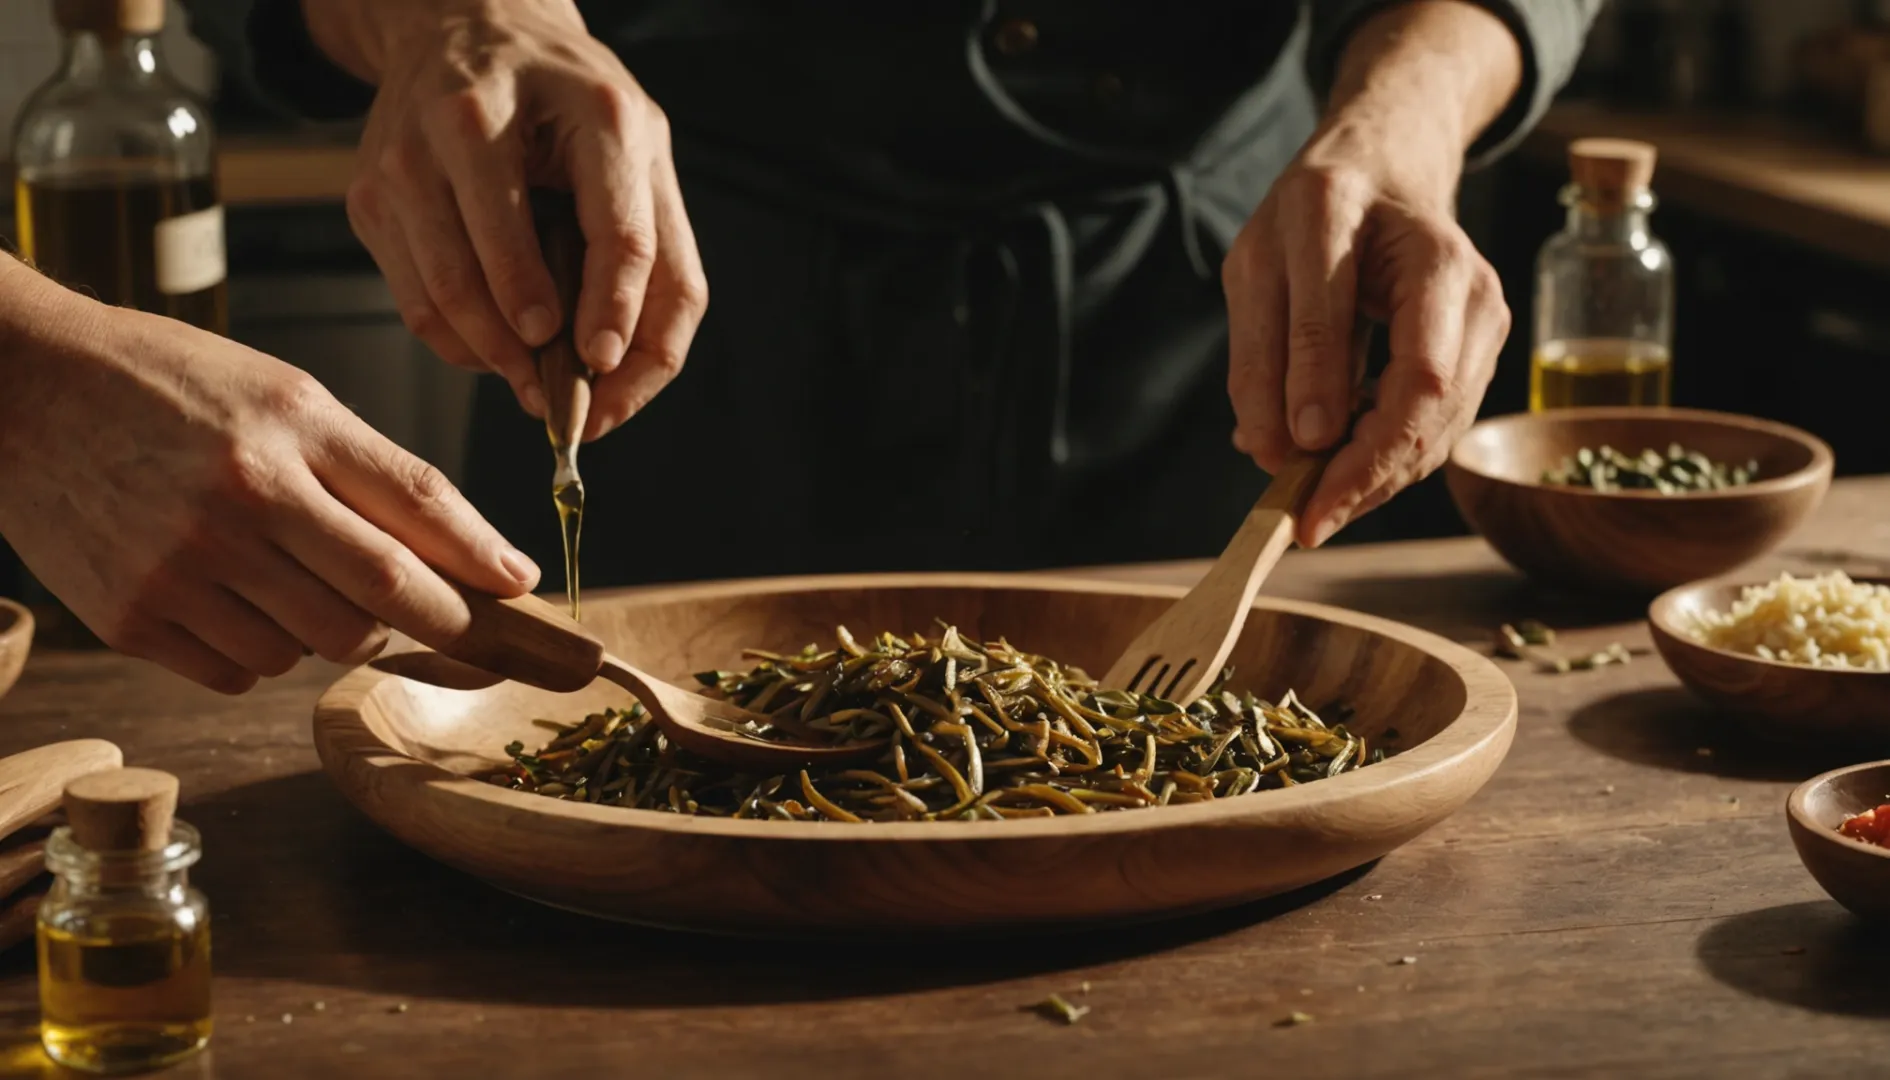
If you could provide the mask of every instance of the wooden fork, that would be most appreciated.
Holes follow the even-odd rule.
[[[1343,438],[1328,452],[1297,457],[1274,475],[1268,487],[1213,565],[1196,585],[1136,637],[1100,681],[1102,686],[1155,696],[1185,706],[1199,697],[1219,678],[1259,588],[1292,541],[1297,519]],[[1372,323],[1360,319],[1352,339],[1355,396],[1365,390],[1364,370]]]

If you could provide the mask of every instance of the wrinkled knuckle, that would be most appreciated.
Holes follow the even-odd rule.
[[[252,669],[254,673],[266,677],[279,677],[293,670],[303,657],[300,645],[293,642],[284,641],[269,648],[261,655],[255,658],[256,666]]]
[[[421,284],[438,308],[449,310],[463,307],[473,295],[471,276],[464,269],[445,260],[435,259],[420,267]]]
[[[262,445],[239,439],[225,448],[218,463],[217,489],[225,499],[244,509],[260,509],[268,503],[278,484],[279,467],[273,456]],[[217,531],[215,523],[206,524],[201,535],[192,537],[196,547],[205,548],[215,545]]]
[[[1288,348],[1296,353],[1304,352],[1322,358],[1338,345],[1338,336],[1328,321],[1316,318],[1297,318],[1292,320],[1288,328]],[[1316,377],[1317,373],[1295,364],[1289,371],[1289,378],[1297,372],[1300,378]]]
[[[660,373],[666,383],[681,373],[686,363],[686,350],[661,348],[651,351],[649,358],[651,370]]]
[[[692,272],[681,277],[676,283],[675,298],[677,306],[697,319],[706,313],[710,300],[709,286],[706,278],[701,272]]]
[[[378,230],[386,219],[386,208],[387,196],[382,179],[374,175],[365,173],[355,177],[348,185],[344,198],[344,206],[351,225],[357,233]]]
[[[611,257],[626,265],[641,268],[653,264],[656,255],[657,243],[653,228],[649,223],[641,219],[630,219],[616,224],[602,242]],[[617,300],[627,303],[628,297],[620,295]]]
[[[1436,356],[1419,356],[1411,363],[1406,373],[1409,391],[1418,399],[1429,401],[1442,401],[1452,396],[1455,388],[1449,365]]]
[[[411,460],[405,467],[402,482],[407,499],[418,509],[428,512],[437,512],[449,505],[456,493],[450,481],[440,469],[429,463],[416,458]]]
[[[427,106],[425,121],[430,130],[442,137],[464,142],[485,142],[496,132],[491,113],[482,97],[475,90],[466,89],[437,98]]]
[[[1295,170],[1288,178],[1288,193],[1294,201],[1315,211],[1358,201],[1365,183],[1363,174],[1354,169],[1335,166],[1310,166]]]
[[[308,643],[322,659],[337,663],[362,663],[380,653],[389,639],[389,631],[384,625],[364,615],[353,614],[343,618],[335,618],[312,635],[316,640]]]
[[[431,157],[420,145],[404,140],[397,140],[384,147],[376,159],[376,168],[386,185],[396,191],[413,192],[421,189],[431,168]]]
[[[304,371],[291,369],[272,381],[264,396],[267,407],[277,416],[288,420],[292,425],[301,426],[327,414],[335,405],[334,397],[318,379]]]
[[[402,307],[400,314],[401,320],[411,334],[424,340],[431,340],[445,325],[438,309],[430,304],[413,304]]]
[[[369,609],[385,608],[404,598],[410,588],[411,574],[405,562],[391,552],[377,555],[368,560],[359,572],[359,591]]]
[[[647,119],[644,97],[614,82],[605,81],[595,84],[591,89],[591,104],[598,122],[609,130],[625,133],[641,126]]]

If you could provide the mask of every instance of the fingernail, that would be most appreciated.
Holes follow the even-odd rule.
[[[520,332],[529,344],[534,346],[542,344],[553,336],[558,327],[558,320],[551,310],[542,305],[535,305],[525,310],[519,317],[518,323]]]
[[[522,585],[529,587],[537,582],[539,575],[539,569],[536,564],[521,552],[512,548],[507,548],[501,553],[500,560],[507,572]]]
[[[614,331],[606,330],[598,333],[591,341],[588,359],[594,368],[601,372],[614,371],[621,361],[624,349],[623,339]]]
[[[1296,442],[1304,449],[1321,449],[1331,435],[1329,414],[1321,404],[1310,403],[1301,407],[1294,419],[1294,434]]]
[[[534,383],[526,387],[524,395],[527,409],[542,417],[548,411],[548,403],[544,392],[541,387]]]

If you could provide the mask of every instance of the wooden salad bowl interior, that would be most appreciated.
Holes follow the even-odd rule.
[[[35,628],[35,619],[28,609],[15,602],[0,597],[0,696],[9,691],[19,678],[31,649]]]
[[[1517,713],[1514,688],[1489,660],[1434,635],[1390,621],[1313,604],[1263,599],[1251,612],[1233,656],[1234,686],[1275,699],[1292,688],[1315,710],[1343,703],[1356,710],[1347,727],[1402,751],[1382,762],[1316,782],[1205,803],[1035,819],[857,824],[726,819],[575,803],[500,788],[467,775],[506,762],[500,748],[515,738],[536,747],[548,738],[533,717],[572,722],[605,705],[628,705],[625,693],[603,683],[567,696],[509,684],[478,691],[440,690],[362,667],[340,679],[317,705],[314,739],[327,772],[347,798],[406,844],[500,887],[563,908],[654,925],[757,936],[880,936],[922,931],[998,932],[1156,918],[1229,906],[1302,887],[1379,858],[1444,819],[1483,785],[1508,750]],[[790,651],[812,642],[831,643],[837,624],[863,635],[883,630],[936,632],[935,618],[1093,672],[1104,670],[1139,629],[1180,595],[1180,589],[1035,576],[881,575],[674,586],[586,598],[585,621],[619,654],[683,685],[696,670],[739,667],[744,646]]]
[[[1890,919],[1890,850],[1843,835],[1837,830],[1847,818],[1890,802],[1890,761],[1876,761],[1834,770],[1808,780],[1793,791],[1787,802],[1787,825],[1803,865],[1833,899],[1861,917],[1874,920]]]
[[[1705,612],[1729,610],[1745,586],[1765,584],[1760,581],[1714,580],[1680,586],[1660,595],[1648,607],[1648,624],[1657,649],[1677,679],[1705,700],[1730,714],[1743,718],[1755,734],[1781,741],[1831,740],[1848,746],[1890,748],[1890,673],[1826,668],[1779,662],[1708,646],[1694,639],[1688,631],[1694,616]]]
[[[1771,550],[1816,508],[1830,485],[1834,460],[1828,446],[1812,435],[1786,425],[1740,415],[1685,409],[1592,408],[1509,415],[1478,423],[1455,447],[1446,469],[1451,494],[1466,523],[1510,563],[1537,580],[1568,587],[1650,595],[1682,583],[1725,574]],[[1650,447],[1664,454],[1674,442],[1732,466],[1757,461],[1759,480],[1735,489],[1671,496],[1645,491],[1609,493],[1542,483],[1541,474],[1582,448],[1608,445],[1631,455]]]

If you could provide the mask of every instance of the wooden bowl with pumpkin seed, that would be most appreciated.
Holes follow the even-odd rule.
[[[1823,440],[1789,425],[1736,414],[1676,408],[1580,408],[1497,417],[1477,424],[1457,443],[1446,468],[1448,486],[1464,520],[1511,564],[1538,581],[1570,589],[1651,595],[1683,583],[1725,574],[1771,550],[1818,506],[1830,484],[1834,455]]]

